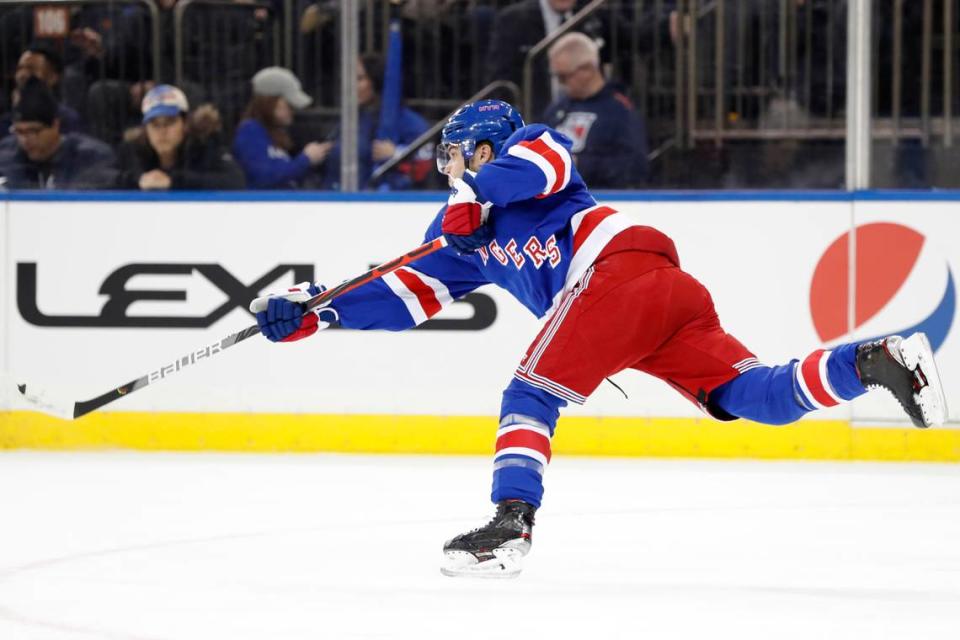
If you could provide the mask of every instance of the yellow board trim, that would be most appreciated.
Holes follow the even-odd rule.
[[[462,417],[366,415],[229,414],[123,412],[92,414],[76,421],[64,421],[31,411],[0,412],[0,449],[33,449],[72,450],[118,448],[137,450],[442,454],[492,454],[497,423],[491,417]],[[807,420],[787,427],[773,427],[742,421],[722,423],[707,419],[667,418],[612,418],[568,417],[562,418],[552,447],[555,454],[568,455],[906,461],[960,462],[960,430],[899,428],[853,427],[847,422]]]

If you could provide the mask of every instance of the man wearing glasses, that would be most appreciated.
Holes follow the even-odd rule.
[[[584,34],[573,32],[560,37],[549,49],[549,62],[551,74],[561,85],[563,95],[546,109],[543,121],[567,136],[573,143],[571,151],[577,168],[587,184],[598,189],[636,188],[644,185],[648,174],[646,128],[643,120],[629,99],[612,83],[606,80],[600,66],[599,48],[593,40]]]
[[[11,189],[94,189],[111,187],[116,179],[113,151],[105,143],[85,135],[76,133],[63,134],[58,116],[58,104],[49,88],[37,78],[30,78],[21,89],[20,99],[14,108],[10,135],[0,143],[0,177],[5,178],[5,187]]]

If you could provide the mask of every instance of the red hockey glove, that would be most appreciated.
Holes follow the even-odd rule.
[[[470,253],[488,244],[493,238],[493,230],[485,221],[491,204],[481,205],[477,200],[476,194],[470,183],[459,178],[454,180],[448,202],[447,208],[442,221],[441,230],[450,245],[462,253]]]

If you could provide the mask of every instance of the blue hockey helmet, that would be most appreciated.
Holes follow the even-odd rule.
[[[450,117],[442,130],[441,142],[437,147],[437,165],[441,173],[449,160],[449,149],[453,146],[458,146],[464,158],[468,163],[479,144],[485,142],[491,144],[494,154],[499,155],[504,142],[518,129],[524,126],[524,122],[519,112],[509,103],[498,100],[480,100],[463,106]]]

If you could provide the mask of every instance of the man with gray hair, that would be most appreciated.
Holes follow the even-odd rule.
[[[646,130],[645,123],[627,96],[613,83],[606,80],[600,66],[599,46],[585,34],[572,32],[560,37],[548,51],[550,72],[562,87],[563,95],[549,106],[544,114],[543,122],[568,136],[573,142],[574,161],[585,182],[595,188],[628,188],[640,186],[645,182],[648,172]]]

